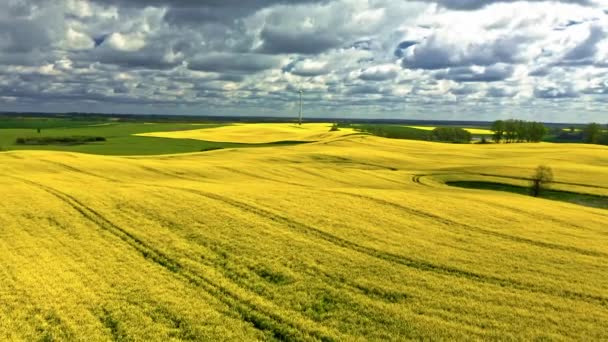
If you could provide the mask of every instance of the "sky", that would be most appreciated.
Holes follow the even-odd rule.
[[[519,119],[552,122],[608,122],[608,0],[517,1],[505,0],[307,0],[298,1],[276,0],[1,0],[0,5],[0,111],[81,112],[201,115],[298,116],[298,89],[303,89],[304,116],[314,117],[472,120]]]

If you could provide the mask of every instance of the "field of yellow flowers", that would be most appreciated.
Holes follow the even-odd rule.
[[[454,145],[389,139],[342,133],[309,144],[156,156],[114,157],[50,151],[0,151],[0,340],[137,340],[273,340],[332,341],[430,339],[506,339],[607,340],[608,332],[608,211],[509,193],[448,187],[445,180],[499,178],[522,182],[540,163],[552,166],[558,188],[608,196],[608,147],[564,144]],[[248,127],[249,141],[307,140],[287,135],[273,136],[263,125]],[[235,138],[243,131],[232,132],[218,138]]]

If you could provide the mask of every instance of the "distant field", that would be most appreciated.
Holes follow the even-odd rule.
[[[285,141],[306,141],[311,142],[356,133],[352,128],[343,128],[335,132],[329,132],[332,125],[327,123],[317,123],[307,124],[300,126],[296,124],[268,123],[262,123],[258,124],[237,124],[212,128],[190,130],[169,132],[154,132],[137,134],[140,136],[170,138],[179,139],[191,139],[218,142],[233,142],[255,144],[261,144]]]
[[[487,129],[475,128],[469,128],[463,127],[463,129],[464,129],[472,134],[477,135],[493,135],[493,131]],[[432,131],[433,130],[438,127],[428,126],[405,126],[408,127],[416,129]]]
[[[53,150],[108,155],[151,155],[194,152],[222,148],[245,147],[260,147],[264,144],[243,143],[227,141],[204,141],[196,139],[174,139],[141,135],[152,132],[165,132],[210,129],[224,126],[224,124],[159,123],[127,122],[74,121],[62,119],[54,120],[41,119],[39,123],[35,125],[35,120],[31,119],[25,124],[20,125],[14,120],[4,121],[0,119],[0,150]],[[83,144],[60,144],[30,145],[16,144],[16,139],[22,137],[46,139],[51,141],[53,137],[71,137],[73,136],[87,136],[104,137],[108,141]],[[4,127],[16,127],[25,125],[33,128],[1,128]],[[38,134],[37,127],[43,127]],[[46,128],[41,122],[47,124]]]
[[[444,184],[450,181],[487,181],[524,186],[537,164],[552,166],[558,190],[608,196],[608,147],[576,144],[537,144],[455,145],[358,135],[326,136],[316,143],[156,156],[106,156],[57,151],[0,151],[0,340],[167,341],[188,340],[391,341],[416,340],[565,340],[598,341],[608,339],[608,210],[498,191],[458,188]],[[140,137],[129,134],[164,131],[168,125],[122,125],[100,128],[110,138],[137,145],[143,152],[175,150],[184,143],[184,151],[207,143],[198,140]],[[271,135],[263,126],[248,125],[240,141],[266,138],[297,141],[301,135]],[[208,126],[211,135],[235,137],[229,128]],[[98,152],[92,144],[73,147]],[[89,132],[89,128],[65,129],[75,131]],[[192,126],[174,125],[175,131]]]

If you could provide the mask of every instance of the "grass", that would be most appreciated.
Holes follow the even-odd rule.
[[[389,139],[366,135],[348,135],[297,145],[156,156],[106,156],[57,151],[9,151],[0,153],[0,340],[288,340],[301,341],[324,340],[607,340],[608,332],[603,328],[608,318],[608,243],[606,210],[500,192],[451,187],[445,181],[509,180],[515,185],[523,185],[539,163],[553,167],[557,189],[608,196],[608,147],[573,144],[534,144],[458,145]],[[255,138],[264,132],[251,125],[249,132]],[[126,126],[119,129],[135,131],[142,126]],[[160,131],[168,126],[156,126],[150,132]]]
[[[161,132],[165,134],[175,131],[179,132],[190,130],[196,127],[198,131],[209,129],[214,129],[225,126],[220,124],[161,123],[123,122],[108,122],[92,124],[88,122],[49,119],[54,127],[43,129],[39,135],[36,128],[6,128],[0,129],[0,146],[7,150],[52,150],[107,155],[153,155],[194,152],[224,148],[247,147],[265,147],[267,143],[233,142],[229,140],[223,141],[207,141],[187,138],[177,139],[141,135],[152,132]],[[95,136],[103,137],[107,140],[101,143],[79,144],[58,144],[53,143],[33,144],[16,144],[17,138],[28,137],[35,137],[40,140],[51,141],[61,140],[67,136]],[[302,141],[276,141],[271,144],[294,144],[303,143]],[[14,122],[7,123],[0,120],[0,127],[17,126]]]

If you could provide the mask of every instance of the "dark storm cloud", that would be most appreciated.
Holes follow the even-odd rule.
[[[358,78],[365,81],[383,81],[390,80],[396,78],[398,74],[396,70],[392,69],[387,69],[369,68],[371,69],[364,70]]]
[[[249,53],[249,54],[215,53],[212,53],[190,60],[188,65],[190,69],[195,70],[213,72],[251,72],[253,73],[273,68],[278,66],[280,61],[275,57],[270,55]]]
[[[487,96],[492,97],[500,98],[505,97],[511,97],[517,94],[516,93],[516,92],[510,90],[503,87],[492,87],[487,90]]]
[[[153,48],[147,48],[139,51],[118,51],[110,49],[98,49],[91,52],[87,53],[85,58],[92,62],[100,62],[104,64],[112,64],[127,68],[163,69],[169,69],[174,67],[181,63],[180,58],[172,61],[165,59],[165,51]]]
[[[524,57],[518,55],[522,48],[530,39],[529,37],[518,35],[500,37],[493,41],[489,41],[469,43],[464,46],[449,41],[445,38],[433,34],[432,36],[406,50],[405,56],[402,61],[402,67],[412,69],[429,69],[429,70],[478,65],[483,66],[493,65],[499,63],[515,63],[524,61]]]
[[[608,18],[601,7],[589,1],[505,1],[443,0],[434,1],[382,0],[367,1],[349,0],[250,0],[0,0],[0,102],[6,109],[28,104],[29,108],[46,108],[47,104],[61,103],[88,108],[95,102],[97,110],[112,111],[116,108],[130,108],[133,112],[154,111],[160,105],[167,106],[163,112],[192,113],[212,108],[234,113],[291,113],[300,87],[304,88],[311,113],[356,108],[367,116],[398,110],[395,115],[409,115],[410,111],[432,116],[443,106],[475,108],[475,113],[499,108],[519,113],[520,106],[532,106],[566,97],[573,108],[596,108],[608,92],[606,84]],[[564,7],[564,3],[588,5],[584,7]],[[501,2],[503,7],[486,6]],[[187,112],[183,104],[192,105]]]
[[[539,98],[548,99],[571,98],[579,97],[581,95],[570,86],[566,86],[564,87],[545,87],[535,88],[534,93],[535,97]]]
[[[435,79],[447,79],[459,82],[494,82],[501,81],[509,77],[513,74],[514,68],[509,65],[495,65],[484,68],[482,71],[478,71],[471,67],[467,67],[451,68],[444,71],[441,71],[435,74]]]
[[[394,51],[394,55],[399,58],[405,57],[404,56],[404,51],[413,46],[417,44],[419,42],[413,41],[404,41],[400,43],[399,44]]]
[[[275,54],[289,53],[310,54],[317,54],[338,46],[342,43],[340,38],[331,34],[330,32],[319,32],[313,31],[305,32],[297,30],[291,31],[279,28],[265,28],[261,33],[261,37],[263,44],[259,50],[261,52]]]
[[[43,23],[22,19],[17,19],[6,22],[0,22],[0,40],[2,41],[1,45],[7,51],[19,53],[25,53],[30,52],[36,49],[43,49],[49,46],[52,42],[52,37],[50,33]]]
[[[460,87],[450,89],[450,92],[455,95],[466,95],[473,94],[477,92],[477,88],[473,86],[468,85]]]
[[[138,7],[142,8],[147,6],[168,7],[165,18],[168,22],[179,25],[190,24],[198,24],[206,22],[225,22],[229,23],[236,18],[241,18],[249,15],[264,8],[276,5],[317,3],[329,1],[327,0],[244,0],[174,0],[91,0],[97,3],[107,5],[115,5],[128,8]]]
[[[376,94],[382,94],[383,92],[382,88],[379,87],[371,84],[365,84],[361,85],[356,85],[352,86],[347,89],[346,93],[350,95]]]
[[[510,3],[519,1],[521,0],[427,0],[427,2],[437,3],[442,6],[450,9],[459,10],[476,10],[492,4],[499,3]],[[589,5],[593,3],[588,0],[558,0],[558,2],[565,3],[577,4],[582,5]],[[552,0],[528,0],[528,2],[549,2]]]
[[[598,25],[594,25],[590,27],[588,37],[568,52],[558,64],[582,65],[580,64],[592,64],[598,48],[597,46],[602,40],[606,38],[606,33],[602,27]]]

